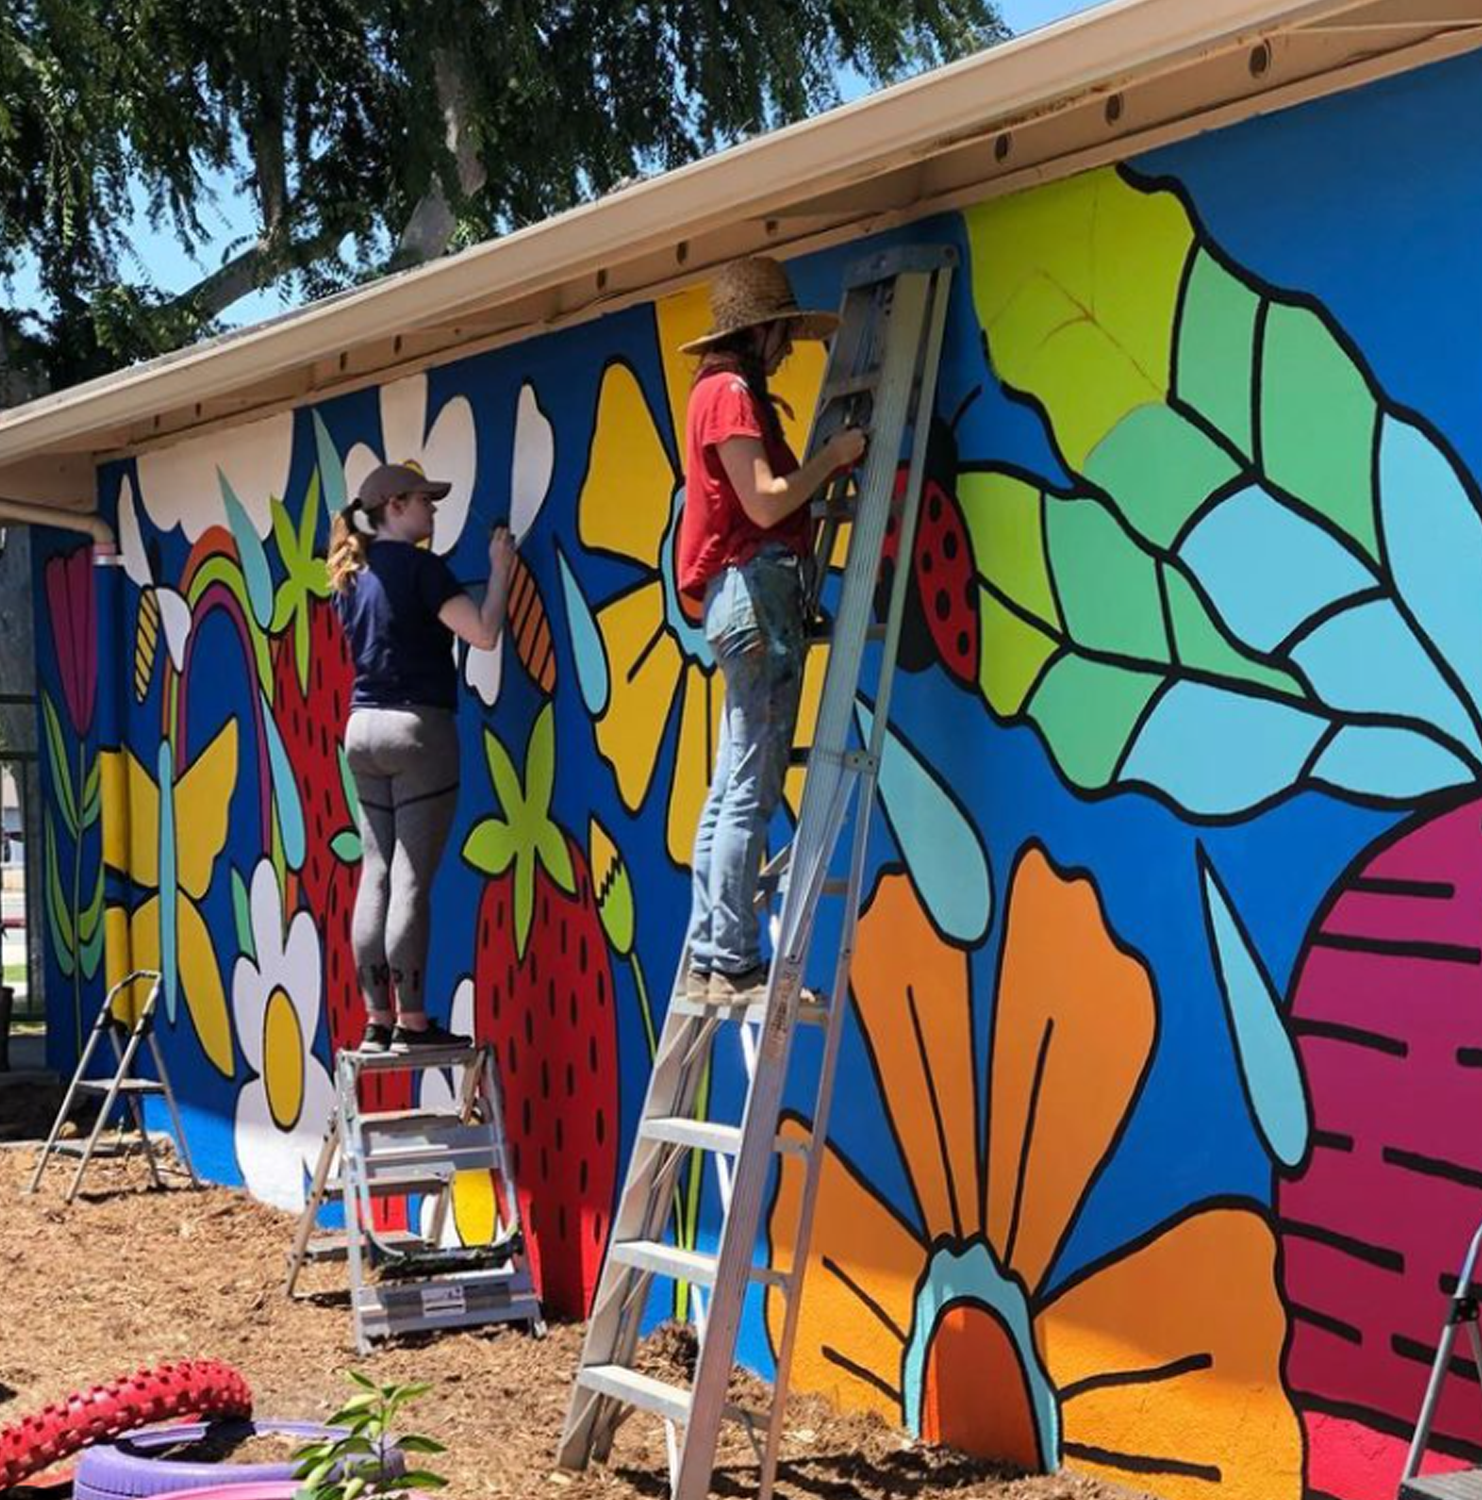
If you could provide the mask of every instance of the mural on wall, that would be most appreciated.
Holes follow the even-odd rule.
[[[1474,61],[1396,93],[1389,84],[896,232],[958,245],[965,268],[954,289],[920,532],[909,559],[911,590],[815,1242],[801,1315],[796,1381],[942,1442],[1039,1467],[1065,1461],[1163,1496],[1368,1500],[1392,1494],[1455,1264],[1482,1209],[1482,1160],[1464,1126],[1482,1100],[1480,775],[1482,771],[1482,439],[1409,332],[1445,269],[1387,284],[1389,251],[1333,232],[1342,210],[1307,188],[1352,178],[1352,144],[1376,109],[1439,117],[1432,96],[1477,86]],[[100,498],[117,520],[127,582],[116,619],[98,617],[85,553],[58,537],[37,552],[44,713],[53,1062],[67,1067],[105,978],[154,961],[166,972],[164,1036],[200,1161],[286,1210],[301,1205],[336,1051],[362,1024],[348,934],[360,852],[341,740],[351,676],[323,573],[327,521],[373,462],[409,458],[455,483],[432,544],[477,588],[491,522],[523,536],[509,630],[492,652],[460,651],[462,774],[456,835],[438,875],[428,989],[439,1017],[497,1044],[533,1255],[552,1311],[580,1315],[590,1301],[684,926],[691,836],[715,744],[721,679],[673,570],[689,362],[675,352],[707,319],[703,290],[108,467]],[[718,1193],[696,1161],[676,1188],[680,1242],[713,1243]],[[488,1180],[464,1174],[445,1233],[472,1243],[498,1230]],[[1441,1466],[1482,1459],[1463,1384],[1440,1407]],[[794,263],[800,300],[832,304],[855,244]],[[809,349],[777,381],[800,446],[822,368]],[[740,1055],[716,1052],[699,1107],[733,1120],[744,1083]],[[800,1193],[795,1166],[777,1178],[765,1232],[784,1261]],[[776,1302],[748,1310],[742,1356],[765,1370],[781,1330]],[[88,654],[100,652],[118,722],[93,703]],[[825,658],[811,657],[799,738],[809,737]],[[1416,179],[1391,161],[1353,202]],[[1456,145],[1434,170],[1470,182],[1476,164]],[[451,1100],[458,1079],[429,1074],[421,1100]],[[1296,175],[1272,220],[1275,161]],[[789,1098],[789,1131],[808,1128],[809,1098]],[[380,1085],[387,1107],[413,1102],[404,1079]],[[1462,193],[1440,200],[1475,243]]]

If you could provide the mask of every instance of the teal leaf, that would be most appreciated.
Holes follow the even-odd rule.
[[[1212,602],[1213,608],[1237,640],[1262,653],[1272,653],[1319,612],[1377,587],[1377,576],[1332,533],[1283,504],[1254,484],[1227,497],[1202,518],[1181,545],[1178,556]]]
[[[274,587],[265,549],[253,523],[236,495],[224,472],[218,469],[218,478],[229,526],[234,539],[252,613],[258,625],[264,629],[270,628],[274,613]]]
[[[284,858],[290,868],[297,870],[302,867],[306,854],[306,832],[302,804],[289,759],[269,702],[264,696],[262,703],[262,721],[266,731],[274,799],[283,843]]]
[[[908,744],[887,726],[878,780],[879,797],[914,887],[935,924],[949,939],[969,945],[979,942],[987,930],[992,913],[993,890],[986,852],[976,829],[933,771],[922,762]],[[868,741],[873,731],[874,715],[862,702],[855,705],[862,736]]]
[[[342,743],[337,750],[338,764],[342,788],[350,815],[357,828],[360,824],[361,814],[359,797],[353,774],[349,768],[347,756]]]
[[[330,848],[336,859],[347,865],[358,863],[363,857],[363,847],[360,835],[355,829],[345,828],[336,833],[330,841]]]
[[[1217,979],[1223,995],[1244,1090],[1258,1128],[1274,1158],[1284,1167],[1295,1167],[1304,1157],[1310,1136],[1310,1112],[1295,1048],[1283,1022],[1279,997],[1202,848],[1199,857],[1204,903]]]
[[[319,413],[315,411],[312,415],[320,480],[325,505],[331,515],[337,514],[344,508],[347,499],[344,469],[340,455]]]
[[[1482,709],[1482,631],[1479,627],[1479,604],[1482,600],[1482,527],[1477,500],[1456,466],[1432,438],[1414,424],[1388,414],[1382,419],[1379,441],[1379,508],[1385,555],[1397,589],[1418,626],[1454,670],[1473,705]]]
[[[240,872],[233,866],[230,873],[230,883],[234,922],[238,951],[254,964],[257,958],[250,911],[250,899],[248,889]]]
[[[584,704],[594,719],[606,712],[610,696],[610,676],[606,654],[590,607],[571,567],[558,546],[557,559],[571,638],[577,677]]]
[[[1283,701],[1198,682],[1180,681],[1166,689],[1139,729],[1117,778],[1124,783],[1143,783],[1162,790],[1195,816],[1226,816],[1246,810],[1287,790],[1299,780],[1307,762],[1328,729],[1326,719]]]

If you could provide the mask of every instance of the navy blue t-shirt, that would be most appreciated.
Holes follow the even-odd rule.
[[[346,633],[355,674],[352,707],[434,706],[456,711],[456,669],[452,651],[453,633],[436,617],[444,604],[463,590],[442,557],[409,543],[385,539],[369,546],[367,568],[355,575],[353,585],[335,596],[334,604]]]

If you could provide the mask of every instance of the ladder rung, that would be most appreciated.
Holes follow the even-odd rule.
[[[117,1082],[116,1088],[120,1094],[155,1095],[162,1095],[164,1091],[163,1086],[157,1081],[139,1078],[127,1078]],[[105,1095],[116,1085],[112,1082],[103,1080],[83,1080],[77,1084],[79,1091],[101,1095]]]
[[[682,1248],[659,1241],[637,1240],[612,1244],[609,1251],[611,1260],[633,1269],[709,1287],[714,1285],[718,1271],[718,1261],[715,1256]],[[752,1265],[751,1280],[772,1287],[786,1287],[790,1279],[787,1274],[765,1266]]]
[[[822,888],[822,894],[829,896],[847,896],[851,889],[851,884],[848,879],[840,877],[825,879]]]
[[[739,1126],[697,1120],[680,1116],[660,1116],[641,1121],[639,1135],[645,1139],[732,1156],[739,1154],[742,1140],[742,1132]]]
[[[388,1172],[379,1175],[369,1182],[369,1192],[372,1197],[439,1193],[447,1187],[450,1177],[448,1173],[439,1173],[425,1169],[420,1171]],[[344,1191],[343,1178],[336,1176],[328,1180],[325,1187],[325,1195],[343,1196]]]
[[[357,1117],[362,1127],[369,1127],[380,1130],[392,1130],[398,1127],[425,1124],[443,1125],[464,1123],[456,1109],[411,1109],[376,1112],[358,1112]]]
[[[857,375],[842,378],[827,383],[820,392],[819,399],[820,407],[833,401],[846,398],[850,396],[874,391],[879,385],[881,371],[877,369]]]
[[[581,1386],[600,1395],[611,1397],[627,1405],[656,1413],[667,1420],[682,1424],[687,1424],[691,1405],[691,1392],[619,1365],[591,1365],[579,1371],[577,1379]]]
[[[450,1046],[446,1047],[419,1047],[407,1052],[366,1053],[349,1050],[342,1051],[338,1057],[349,1062],[357,1072],[416,1071],[432,1068],[446,1068],[477,1065],[483,1048],[476,1046]]]
[[[349,1236],[344,1232],[315,1236],[307,1245],[305,1255],[308,1260],[319,1262],[337,1261],[348,1258]],[[415,1249],[428,1243],[421,1237],[408,1231],[386,1231],[376,1232],[376,1240],[390,1249]]]
[[[743,1021],[749,1024],[761,1024],[766,1018],[766,1001],[758,1001],[749,1005],[723,1005],[691,1000],[678,994],[670,999],[669,1013],[701,1019],[713,1017],[723,1021]],[[829,1007],[826,999],[821,999],[817,1004],[799,1003],[796,1015],[799,1024],[826,1025],[829,1017]]]

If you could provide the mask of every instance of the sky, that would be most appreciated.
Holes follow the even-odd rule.
[[[157,285],[168,291],[184,290],[220,262],[228,247],[252,232],[251,207],[235,192],[230,180],[224,176],[214,184],[219,198],[216,206],[202,211],[202,220],[218,234],[215,246],[204,248],[194,262],[168,232],[153,232],[140,210],[136,227],[135,249],[140,265],[148,268]],[[998,0],[1000,12],[1016,36],[1091,6],[1094,0]],[[235,303],[223,321],[228,326],[239,326],[278,314],[293,303],[271,288]],[[35,295],[35,278],[23,271],[15,280],[14,298],[19,305],[27,305]],[[847,101],[866,91],[862,79],[841,78],[840,85]]]

